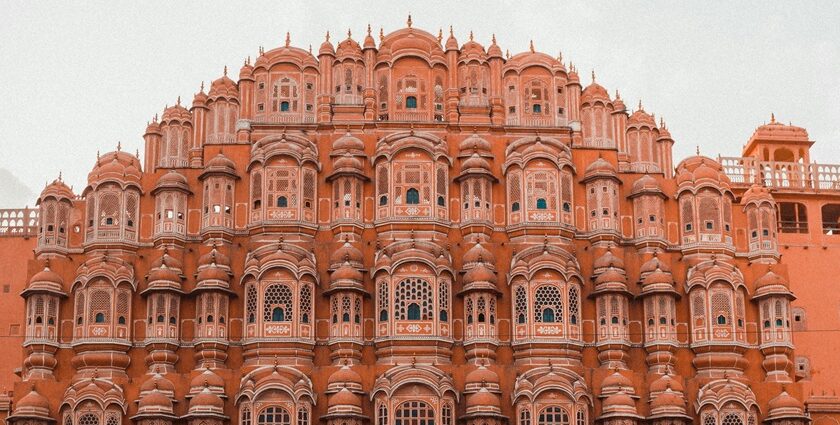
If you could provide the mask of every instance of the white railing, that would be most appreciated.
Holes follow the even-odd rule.
[[[793,162],[767,161],[759,161],[754,158],[745,157],[719,157],[719,161],[723,167],[725,173],[733,183],[747,185],[757,184],[768,187],[784,189],[840,190],[840,164],[825,164]]]
[[[33,209],[24,208],[20,209],[0,209],[0,236],[31,236],[37,234],[38,228],[38,209]]]

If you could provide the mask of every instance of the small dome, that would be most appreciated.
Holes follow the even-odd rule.
[[[366,36],[363,43],[363,48],[366,49],[374,49],[376,48],[376,44],[374,39],[372,35],[371,34],[371,30],[370,25],[368,25],[367,32]]]
[[[169,107],[165,109],[161,118],[161,124],[165,125],[171,122],[186,123],[191,122],[192,116],[190,112],[184,107],[180,103],[180,97],[177,104],[173,106]]]
[[[164,393],[169,392],[174,392],[175,388],[174,384],[168,379],[159,373],[156,372],[152,377],[143,382],[140,388],[140,393],[145,393],[156,389]]]
[[[673,279],[671,274],[665,272],[660,269],[656,269],[655,271],[651,272],[645,276],[642,280],[642,286],[665,285],[673,286]]]
[[[330,259],[330,263],[335,266],[337,265],[341,265],[347,261],[353,264],[363,264],[363,252],[357,248],[348,240],[344,242],[344,244],[333,252]]]
[[[364,145],[363,141],[353,135],[349,131],[334,141],[332,145],[333,151],[341,151],[345,150],[356,151],[364,151]]]
[[[763,202],[767,202],[774,205],[774,200],[770,192],[769,188],[763,186],[757,185],[752,185],[744,194],[741,201],[743,205],[747,205],[751,203],[759,204]]]
[[[487,54],[488,58],[502,58],[503,54],[501,48],[497,45],[495,35],[493,35],[491,45],[489,46],[487,50]]]
[[[173,269],[164,266],[157,268],[153,269],[148,273],[147,279],[150,283],[155,282],[180,282],[180,276],[178,272]]]
[[[340,42],[339,43],[336,49],[336,55],[338,59],[345,58],[352,58],[362,60],[362,49],[358,42],[357,42],[351,38],[348,31],[348,38]]]
[[[624,262],[618,257],[613,254],[611,247],[608,247],[606,252],[596,259],[593,264],[595,270],[598,270],[612,267],[613,268],[624,269]]]
[[[219,412],[223,411],[224,403],[222,399],[216,394],[210,391],[209,387],[205,387],[204,389],[190,400],[189,407],[189,413],[200,412],[215,411]]]
[[[771,122],[757,127],[750,140],[757,139],[765,141],[771,140],[790,141],[808,141],[808,134],[805,128],[784,124],[775,120],[775,116],[771,114]]]
[[[598,100],[602,100],[609,101],[610,99],[609,95],[606,89],[602,86],[597,83],[593,79],[593,82],[584,89],[581,95],[581,102],[584,103],[588,101]]]
[[[96,183],[106,180],[113,180],[121,182],[131,183],[139,187],[140,186],[141,168],[139,159],[133,155],[118,150],[101,155],[97,160],[94,167],[88,176],[89,185],[92,186]]]
[[[210,89],[208,94],[211,99],[222,97],[230,99],[238,99],[239,95],[239,92],[237,84],[227,76],[227,67],[225,67],[224,75],[211,83]]]
[[[348,262],[343,265],[331,273],[331,282],[335,283],[343,281],[349,281],[361,283],[363,280],[363,276],[361,272],[357,269],[353,267]]]
[[[460,56],[463,58],[478,58],[482,59],[486,58],[485,48],[479,43],[474,41],[472,38],[472,32],[469,40],[463,45],[460,50]]]
[[[770,410],[787,409],[798,409],[801,411],[805,409],[803,403],[788,394],[784,389],[779,395],[770,400],[768,406]]]
[[[605,414],[609,411],[619,411],[632,408],[635,412],[635,403],[631,397],[627,393],[622,390],[616,393],[611,395],[604,400],[603,405],[603,410]]]
[[[596,287],[598,286],[617,283],[623,285],[626,281],[626,276],[618,271],[620,270],[612,267],[601,273],[596,277],[595,282]]]
[[[155,191],[163,189],[180,189],[184,190],[189,191],[189,187],[187,179],[180,173],[174,170],[170,170],[161,176],[158,180],[155,187]]]
[[[496,408],[500,407],[500,399],[498,395],[491,392],[485,387],[482,387],[479,391],[471,394],[468,394],[466,398],[466,409],[475,408]]]
[[[324,41],[320,46],[318,52],[318,56],[325,55],[335,56],[335,49],[333,45],[330,40],[330,35],[327,31],[326,37]]]
[[[72,200],[75,198],[75,194],[73,193],[71,188],[60,179],[56,179],[45,187],[42,191],[37,202],[38,204],[45,199],[49,197],[52,197],[59,200],[63,199]]]
[[[361,385],[362,379],[360,375],[353,369],[349,363],[345,363],[342,367],[337,370],[330,375],[328,379],[328,385],[335,384],[356,384]]]
[[[349,153],[345,153],[345,154],[341,156],[334,162],[334,166],[335,170],[352,170],[361,171],[363,167],[362,162],[358,158],[354,156]]]
[[[642,264],[640,268],[640,274],[644,275],[644,274],[659,270],[667,273],[671,272],[670,266],[665,262],[660,259],[656,250],[651,259]]]
[[[464,285],[482,282],[488,282],[495,285],[497,281],[496,274],[491,270],[482,262],[471,268],[464,274],[463,281]]]
[[[151,391],[145,394],[140,400],[138,406],[138,411],[143,412],[153,411],[158,412],[171,412],[173,408],[172,400],[167,396],[155,388]]]
[[[208,265],[215,264],[222,266],[230,266],[230,261],[229,257],[220,252],[215,245],[214,245],[210,251],[199,258],[198,265],[199,267]]]
[[[652,115],[648,114],[644,109],[640,108],[628,117],[627,125],[647,125],[654,128],[656,127],[656,123]]]
[[[30,392],[19,400],[15,406],[15,410],[49,410],[49,400],[44,396],[39,393],[33,384]]]
[[[632,381],[617,370],[614,373],[608,376],[602,381],[601,388],[614,388],[618,389],[627,388],[632,388]]]
[[[587,166],[585,172],[584,176],[584,180],[590,179],[594,177],[603,176],[607,177],[616,175],[616,170],[614,166],[608,161],[600,157],[594,161]]]
[[[339,391],[329,397],[328,403],[328,407],[348,406],[357,407],[361,408],[361,400],[360,396],[352,392],[348,388],[344,387]]]
[[[764,275],[757,279],[755,283],[755,287],[758,288],[769,286],[779,286],[788,287],[788,283],[786,279],[780,275],[776,273],[770,268]]]
[[[675,392],[668,388],[663,392],[656,396],[656,397],[651,403],[651,410],[660,409],[668,407],[672,407],[682,409],[686,407],[686,402],[683,396],[679,393]]]
[[[663,392],[669,389],[678,392],[682,393],[684,390],[682,383],[678,380],[674,379],[672,375],[668,372],[667,372],[652,382],[649,389],[651,393],[658,393]]]
[[[474,245],[464,254],[463,259],[464,264],[476,263],[481,262],[489,264],[495,264],[495,257],[480,241]]]
[[[212,265],[201,268],[196,275],[197,284],[213,281],[219,282],[230,283],[230,276],[228,272],[224,269],[216,265]]]
[[[63,284],[63,280],[60,275],[59,275],[50,268],[48,260],[47,262],[42,270],[33,275],[29,282],[29,286],[44,286],[62,288]]]
[[[466,156],[470,155],[474,152],[477,151],[490,154],[489,153],[491,150],[491,146],[490,142],[476,134],[473,134],[463,140],[459,144],[459,150],[462,156]]]
[[[497,373],[487,368],[484,364],[480,364],[477,368],[471,371],[465,376],[465,385],[477,384],[482,385],[497,385],[500,383],[500,379]]]
[[[474,152],[469,158],[462,162],[461,167],[461,173],[465,172],[469,170],[490,170],[490,166],[487,160],[479,155],[479,154]]]
[[[217,388],[224,388],[225,384],[224,380],[211,369],[206,367],[202,373],[197,375],[191,380],[190,385],[191,388],[200,388],[204,387]]]
[[[235,163],[226,156],[220,152],[214,157],[206,164],[205,168],[226,168],[235,169]]]
[[[454,50],[458,50],[458,43],[456,38],[455,38],[451,28],[450,29],[450,34],[446,41],[445,46],[445,50],[447,51]]]
[[[653,177],[648,174],[645,174],[633,183],[631,192],[631,196],[638,195],[644,193],[663,193],[661,186],[657,180]]]

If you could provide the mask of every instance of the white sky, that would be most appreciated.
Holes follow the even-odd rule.
[[[840,1],[789,2],[712,2],[630,1],[597,3],[560,0],[541,2],[491,1],[353,1],[145,2],[0,1],[0,208],[31,206],[46,181],[63,171],[65,180],[80,193],[98,150],[111,151],[120,140],[125,151],[142,150],[142,134],[148,120],[180,95],[187,107],[201,82],[218,78],[227,64],[234,79],[246,56],[256,56],[260,44],[269,49],[282,45],[287,29],[295,46],[317,50],[328,29],[336,42],[351,28],[355,39],[362,40],[368,23],[387,32],[403,27],[410,10],[415,26],[435,33],[451,24],[460,43],[467,41],[470,29],[486,48],[494,32],[500,46],[513,54],[526,50],[531,38],[538,50],[554,55],[560,51],[579,68],[583,85],[589,84],[591,68],[612,95],[617,87],[629,108],[641,99],[646,110],[664,118],[675,140],[675,160],[691,155],[698,144],[703,154],[736,156],[756,126],[768,121],[772,111],[778,120],[806,127],[813,141],[812,159],[828,164],[840,161]]]

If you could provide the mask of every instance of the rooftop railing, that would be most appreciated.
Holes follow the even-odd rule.
[[[824,164],[795,162],[761,161],[751,157],[718,157],[719,161],[723,167],[725,173],[735,185],[751,185],[756,184],[768,187],[780,189],[818,190],[840,191],[840,164]]]
[[[32,236],[36,236],[38,231],[38,209],[21,208],[23,209],[0,209],[0,237]]]

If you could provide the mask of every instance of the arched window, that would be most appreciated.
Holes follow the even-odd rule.
[[[277,322],[284,321],[284,312],[282,308],[280,307],[275,307],[272,311],[272,319],[270,320]]]
[[[280,407],[271,406],[261,411],[258,417],[257,425],[291,425],[291,416],[288,411]]]
[[[105,323],[105,317],[104,313],[103,313],[99,312],[101,313],[96,313],[95,318],[95,323]]]
[[[381,403],[377,411],[377,425],[388,425],[388,408],[386,404],[385,403]]]
[[[563,303],[562,296],[559,289],[555,286],[551,285],[543,285],[536,290],[534,302],[534,314],[535,322],[545,322],[544,319],[552,319],[547,323],[563,322]],[[550,313],[546,314],[547,309]]]
[[[245,405],[242,409],[240,413],[240,425],[250,425],[251,423],[251,411],[250,406]]]
[[[281,196],[277,198],[277,202],[276,203],[277,207],[279,207],[283,208],[288,207],[288,201],[286,197],[285,196]]]
[[[541,411],[537,421],[537,425],[569,425],[570,421],[568,413],[565,409],[555,406],[550,406]]]
[[[552,323],[555,321],[555,317],[554,310],[550,308],[546,308],[543,310],[542,317],[542,321],[546,323]]]
[[[408,320],[421,320],[420,307],[417,303],[411,303],[410,305],[409,303],[407,310]]]
[[[406,195],[406,203],[411,205],[415,205],[420,203],[419,191],[417,189],[411,188],[407,190]]]
[[[531,425],[531,418],[530,411],[527,409],[522,409],[519,414],[519,418],[518,425]]]
[[[543,198],[538,198],[536,202],[536,208],[539,209],[547,209],[547,203],[545,199]]]
[[[435,425],[435,416],[434,411],[427,403],[420,401],[407,401],[400,405],[395,412],[395,425]]]
[[[414,96],[408,96],[406,99],[406,108],[409,109],[416,109],[417,107],[417,98]]]

